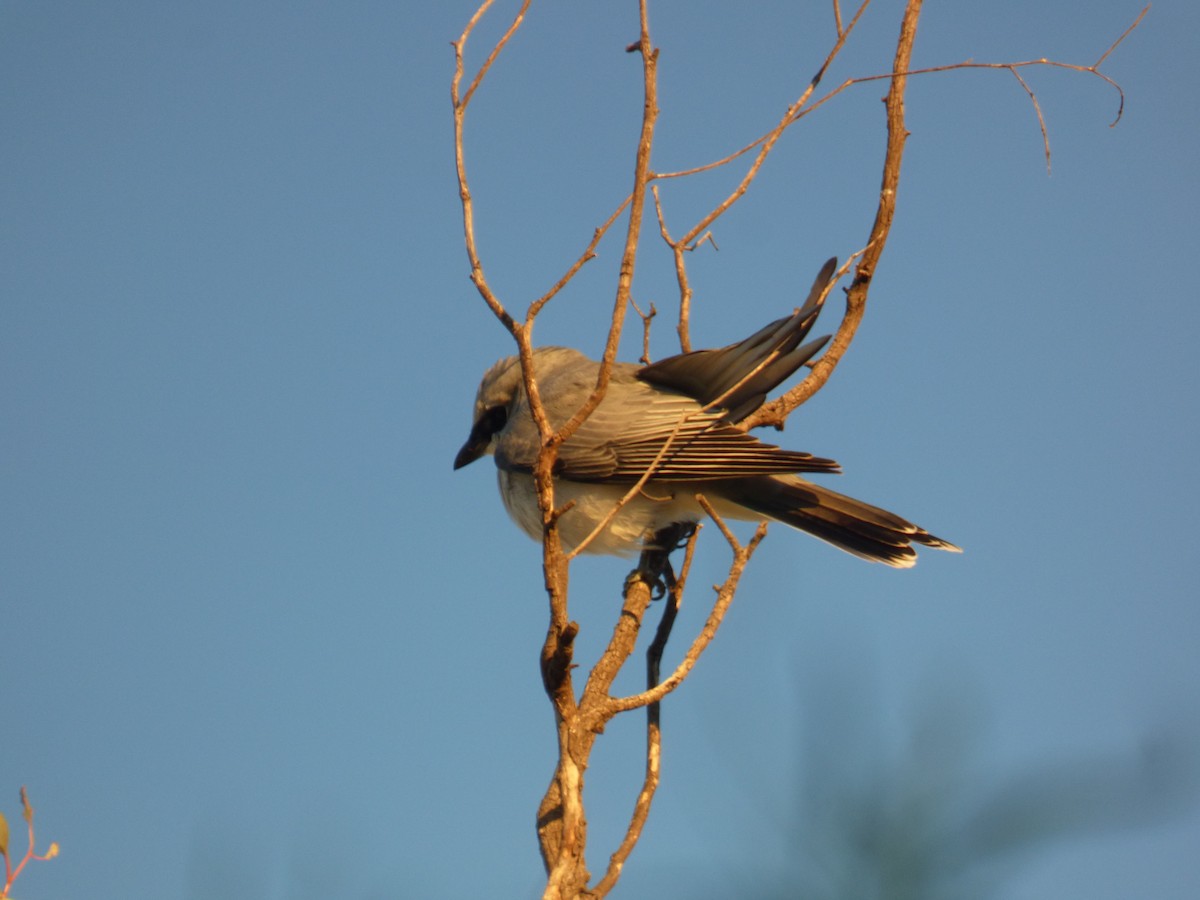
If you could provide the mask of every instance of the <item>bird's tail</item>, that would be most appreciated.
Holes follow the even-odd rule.
[[[895,514],[815,484],[797,476],[772,476],[721,481],[720,495],[724,499],[808,533],[859,557],[899,568],[908,568],[915,564],[917,556],[913,543],[953,552],[961,552],[960,548],[935,536]]]

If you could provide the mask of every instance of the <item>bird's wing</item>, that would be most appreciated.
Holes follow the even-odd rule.
[[[747,417],[762,405],[768,393],[815,355],[826,344],[827,337],[800,345],[821,311],[823,293],[836,269],[837,259],[829,259],[819,272],[804,306],[792,315],[771,323],[747,339],[720,349],[695,351],[671,357],[645,367],[637,372],[637,377],[646,382],[680,391],[706,405],[716,402],[725,409],[725,419],[735,423]]]
[[[655,480],[690,481],[733,478],[756,475],[838,470],[836,462],[807,453],[782,449],[765,443],[729,424],[722,410],[704,411],[698,402],[680,393],[647,385],[624,372],[616,371],[604,401],[560,448],[556,472],[557,476],[577,481],[636,482],[650,469]],[[497,452],[497,464],[505,465],[503,441]]]

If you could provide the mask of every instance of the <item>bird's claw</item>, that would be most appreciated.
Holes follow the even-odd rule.
[[[686,546],[698,527],[696,523],[682,522],[672,524],[653,535],[643,551],[639,564],[627,577],[625,585],[626,589],[638,582],[644,583],[651,589],[651,600],[662,600],[677,582],[670,561],[671,553]]]

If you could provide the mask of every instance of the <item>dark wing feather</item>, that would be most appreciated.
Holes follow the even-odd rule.
[[[667,358],[638,370],[636,377],[645,382],[677,390],[706,405],[717,401],[726,411],[726,421],[738,422],[754,412],[765,401],[767,394],[814,356],[826,344],[827,337],[800,346],[820,313],[822,294],[836,270],[837,259],[830,259],[822,267],[802,308],[790,316],[774,321],[748,338],[720,349],[695,351]]]
[[[816,471],[838,472],[838,463],[803,452],[786,450],[767,444],[729,424],[720,411],[704,411],[694,399],[628,379],[623,385],[612,385],[606,399],[560,448],[557,475],[576,481],[636,482],[653,466],[653,478],[660,481],[692,481]]]

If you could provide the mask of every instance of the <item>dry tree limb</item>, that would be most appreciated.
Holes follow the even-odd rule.
[[[829,67],[844,47],[847,40],[871,1],[863,0],[845,29],[839,28],[835,42],[816,74],[802,93],[789,107],[773,129],[757,140],[721,160],[686,171],[666,174],[655,174],[656,180],[697,174],[726,164],[757,147],[758,152],[739,182],[729,194],[711,210],[697,221],[683,236],[673,241],[668,237],[664,220],[660,214],[660,229],[666,242],[673,252],[681,296],[680,313],[677,330],[683,352],[690,352],[690,289],[687,282],[686,269],[683,253],[697,245],[699,237],[746,193],[769,155],[787,128],[796,122]]]
[[[520,26],[532,0],[524,0],[508,29],[494,47],[475,75],[465,93],[460,93],[464,72],[464,56],[467,40],[494,0],[484,0],[463,30],[458,40],[452,43],[455,57],[455,68],[451,86],[454,126],[456,171],[463,214],[466,247],[471,268],[470,278],[488,306],[507,329],[512,333],[515,323],[487,283],[476,241],[474,223],[474,206],[467,179],[463,138],[466,113],[474,94],[508,41]]]
[[[605,711],[607,719],[619,713],[657,703],[681,685],[715,637],[734,597],[741,577],[755,551],[767,533],[767,522],[760,522],[751,540],[743,546],[704,495],[697,494],[696,499],[724,536],[733,553],[733,558],[724,583],[712,586],[716,594],[713,606],[704,624],[675,670],[663,681],[641,693],[623,697],[612,697],[607,700]]]
[[[801,383],[776,400],[764,405],[742,423],[747,429],[769,424],[781,429],[789,413],[823,387],[850,344],[862,319],[873,273],[887,241],[894,215],[904,148],[908,133],[905,127],[904,100],[909,65],[921,8],[921,0],[908,0],[902,21],[888,94],[885,99],[887,126],[887,143],[876,216],[846,297],[846,312],[828,348]]]
[[[569,283],[584,264],[595,258],[595,250],[604,236],[634,198],[629,194],[603,224],[595,229],[593,236],[583,252],[556,283],[543,295],[531,303],[527,313],[527,322],[532,322],[541,311],[543,307]]]
[[[651,44],[646,0],[639,0],[639,48],[643,71],[643,113],[636,153],[625,240],[621,257],[610,327],[593,392],[573,416],[548,438],[543,431],[543,445],[535,465],[534,478],[545,525],[543,564],[551,605],[551,623],[543,650],[543,659],[554,656],[554,645],[569,629],[566,592],[568,559],[564,556],[555,526],[552,471],[558,448],[596,408],[605,396],[630,300],[650,171],[649,164],[658,114],[657,95],[657,51]],[[539,808],[539,841],[548,872],[545,899],[574,897],[585,889],[589,877],[584,856],[586,845],[586,821],[583,815],[582,776],[595,734],[580,725],[580,711],[567,675],[561,687],[549,693],[558,721],[559,762],[555,776]],[[631,614],[649,600],[649,586],[635,584],[627,589],[623,622],[629,609]],[[522,363],[527,389],[535,390],[531,351],[521,344]],[[587,702],[604,679],[598,662],[584,688],[582,702]],[[641,614],[635,614],[632,638],[635,642]],[[517,334],[518,342],[529,334]]]
[[[1015,68],[1008,69],[1014,77],[1018,81],[1029,97],[1035,111],[1042,137],[1048,175],[1051,171],[1051,153],[1047,128],[1040,104],[1030,86]]]
[[[903,40],[906,31],[915,35],[920,3],[909,3],[906,9],[892,75],[850,79],[803,112],[810,112],[850,85],[885,78],[892,79],[886,99],[888,137],[881,188],[875,219],[853,282],[847,294],[846,312],[828,348],[802,382],[777,399],[763,406],[740,425],[746,428],[766,426],[781,428],[789,414],[823,387],[848,348],[862,319],[871,279],[886,242],[894,214],[901,162],[907,133],[904,122],[904,89],[908,76],[971,68],[1007,69],[1022,83],[1033,102],[1042,130],[1048,169],[1050,164],[1050,149],[1040,108],[1035,97],[1017,70],[1032,66],[1051,66],[1094,75],[1117,89],[1120,99],[1116,123],[1123,112],[1124,93],[1119,84],[1098,70],[1099,66],[1142,20],[1149,8],[1145,8],[1093,65],[1083,66],[1044,59],[1013,63],[963,63],[918,69],[910,69],[912,42]]]
[[[606,872],[591,892],[597,898],[606,896],[615,885],[629,856],[639,840],[660,781],[661,761],[661,718],[660,703],[654,702],[647,705],[646,761],[643,780],[623,839],[611,856]],[[666,602],[654,638],[647,650],[647,689],[653,689],[659,682],[661,659],[680,608],[699,533],[699,528],[693,530],[687,541],[684,557],[679,574],[671,581]]]
[[[670,550],[693,529],[675,525],[659,535],[659,541],[644,551],[636,571],[626,582],[621,611],[609,642],[591,670],[578,703],[557,717],[560,736],[560,756],[554,777],[539,807],[537,822],[540,849],[548,874],[547,897],[572,897],[583,895],[588,878],[585,857],[587,826],[582,799],[583,777],[594,742],[614,713],[609,711],[609,694],[614,680],[634,650],[640,629],[653,595],[651,586],[667,568]],[[614,870],[611,864],[605,876],[612,885],[619,876],[619,866]]]
[[[933,74],[971,68],[1007,70],[1014,76],[1029,97],[1039,124],[1048,173],[1052,164],[1048,131],[1041,107],[1033,90],[1020,73],[1020,69],[1039,66],[1065,69],[1095,76],[1107,83],[1118,92],[1118,111],[1111,126],[1115,126],[1123,114],[1125,92],[1115,80],[1099,70],[1100,66],[1140,23],[1149,10],[1148,4],[1114,42],[1090,65],[1067,63],[1045,58],[1005,63],[982,63],[971,61],[914,69],[895,69],[890,73],[850,78],[815,101],[809,102],[812,92],[838,53],[869,2],[862,3],[847,26],[843,30],[839,3],[835,0],[834,11],[838,39],[822,67],[805,92],[789,109],[789,116],[763,135],[723,158],[684,170],[655,173],[655,180],[689,177],[724,166],[759,147],[759,153],[740,185],[724,202],[699,221],[693,229],[677,240],[672,240],[667,231],[664,214],[655,192],[661,235],[673,252],[680,291],[680,318],[677,326],[682,350],[687,353],[691,348],[689,333],[692,291],[688,283],[683,252],[696,246],[695,235],[707,228],[743,193],[766,155],[783,130],[819,108],[852,86],[901,76]],[[811,385],[804,395],[805,400],[820,387]],[[777,413],[768,424],[781,425]],[[853,335],[853,329],[843,333]]]
[[[651,361],[649,345],[652,322],[657,315],[657,310],[653,302],[649,303],[649,313],[643,313],[636,301],[631,297],[630,302],[643,324],[642,353],[639,359],[642,365],[649,365]]]

